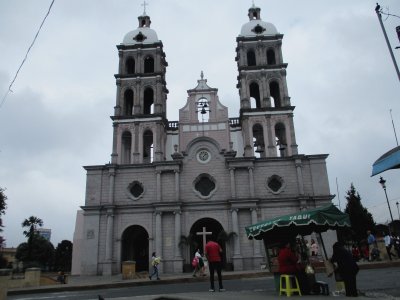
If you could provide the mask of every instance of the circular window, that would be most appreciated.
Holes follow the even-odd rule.
[[[200,198],[205,199],[210,198],[215,191],[216,191],[216,185],[215,181],[210,175],[206,174],[200,174],[196,179],[193,184],[195,192]]]
[[[143,184],[137,181],[135,181],[128,185],[127,191],[128,197],[134,200],[137,200],[142,197],[144,193],[144,189]]]
[[[273,175],[267,179],[267,188],[274,194],[278,194],[282,192],[285,185],[284,181],[280,176],[276,175]]]

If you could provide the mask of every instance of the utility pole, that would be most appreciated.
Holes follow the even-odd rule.
[[[377,3],[375,10],[376,13],[385,38],[390,54],[399,80],[400,82],[400,72],[395,58],[389,41],[387,34],[382,21],[381,9],[379,4]]]

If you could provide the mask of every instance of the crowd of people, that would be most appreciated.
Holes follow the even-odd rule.
[[[378,261],[382,259],[381,251],[380,251],[377,243],[377,239],[371,231],[367,231],[367,238],[366,243],[362,243],[359,245],[353,244],[351,251],[353,258],[357,261]],[[400,258],[400,238],[398,235],[392,234],[389,232],[383,232],[382,237],[385,244],[386,252],[389,260],[392,260],[394,258]]]

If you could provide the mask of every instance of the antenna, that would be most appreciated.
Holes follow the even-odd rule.
[[[397,145],[398,147],[399,145],[396,133],[395,126],[393,120],[392,113],[392,109],[390,109],[390,114],[393,128],[396,141]]]

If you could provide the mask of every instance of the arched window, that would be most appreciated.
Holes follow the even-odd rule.
[[[122,134],[122,144],[121,159],[121,163],[124,164],[130,164],[131,162],[131,150],[132,136],[130,132],[126,131]]]
[[[133,91],[130,89],[129,89],[125,91],[124,96],[124,116],[131,116],[133,113],[133,97],[134,99]]]
[[[249,88],[250,90],[250,94],[251,108],[261,108],[260,93],[259,89],[259,85],[256,83],[254,82],[250,84]]]
[[[200,98],[197,103],[198,121],[203,123],[204,122],[208,122],[209,120],[209,114],[210,112],[208,100],[205,98]]]
[[[287,147],[286,134],[285,125],[282,123],[277,123],[275,126],[275,132],[276,142],[277,152],[278,156],[282,157],[286,156],[287,151]]]
[[[151,130],[146,130],[143,135],[143,162],[145,163],[149,163],[153,162],[153,134]]]
[[[275,51],[273,49],[269,49],[268,51],[267,49],[267,64],[270,65],[275,65],[276,63],[275,55]]]
[[[275,82],[271,82],[269,86],[270,90],[270,94],[272,99],[271,99],[274,104],[273,106],[275,107],[279,107],[283,106],[281,104],[280,90],[279,85],[278,83],[274,81]]]
[[[249,50],[247,53],[247,65],[250,66],[255,66],[256,64],[256,58],[255,54],[253,50]]]
[[[131,57],[129,57],[126,61],[125,65],[126,73],[127,74],[134,74],[135,72],[135,60]]]
[[[143,113],[146,114],[153,114],[154,112],[154,93],[152,88],[146,88],[146,89],[144,92],[144,109]]]
[[[147,56],[144,60],[144,73],[154,73],[154,60],[151,56]]]
[[[253,145],[254,153],[257,158],[264,157],[265,157],[265,145],[263,133],[263,129],[261,125],[259,124],[255,124],[253,127]]]

